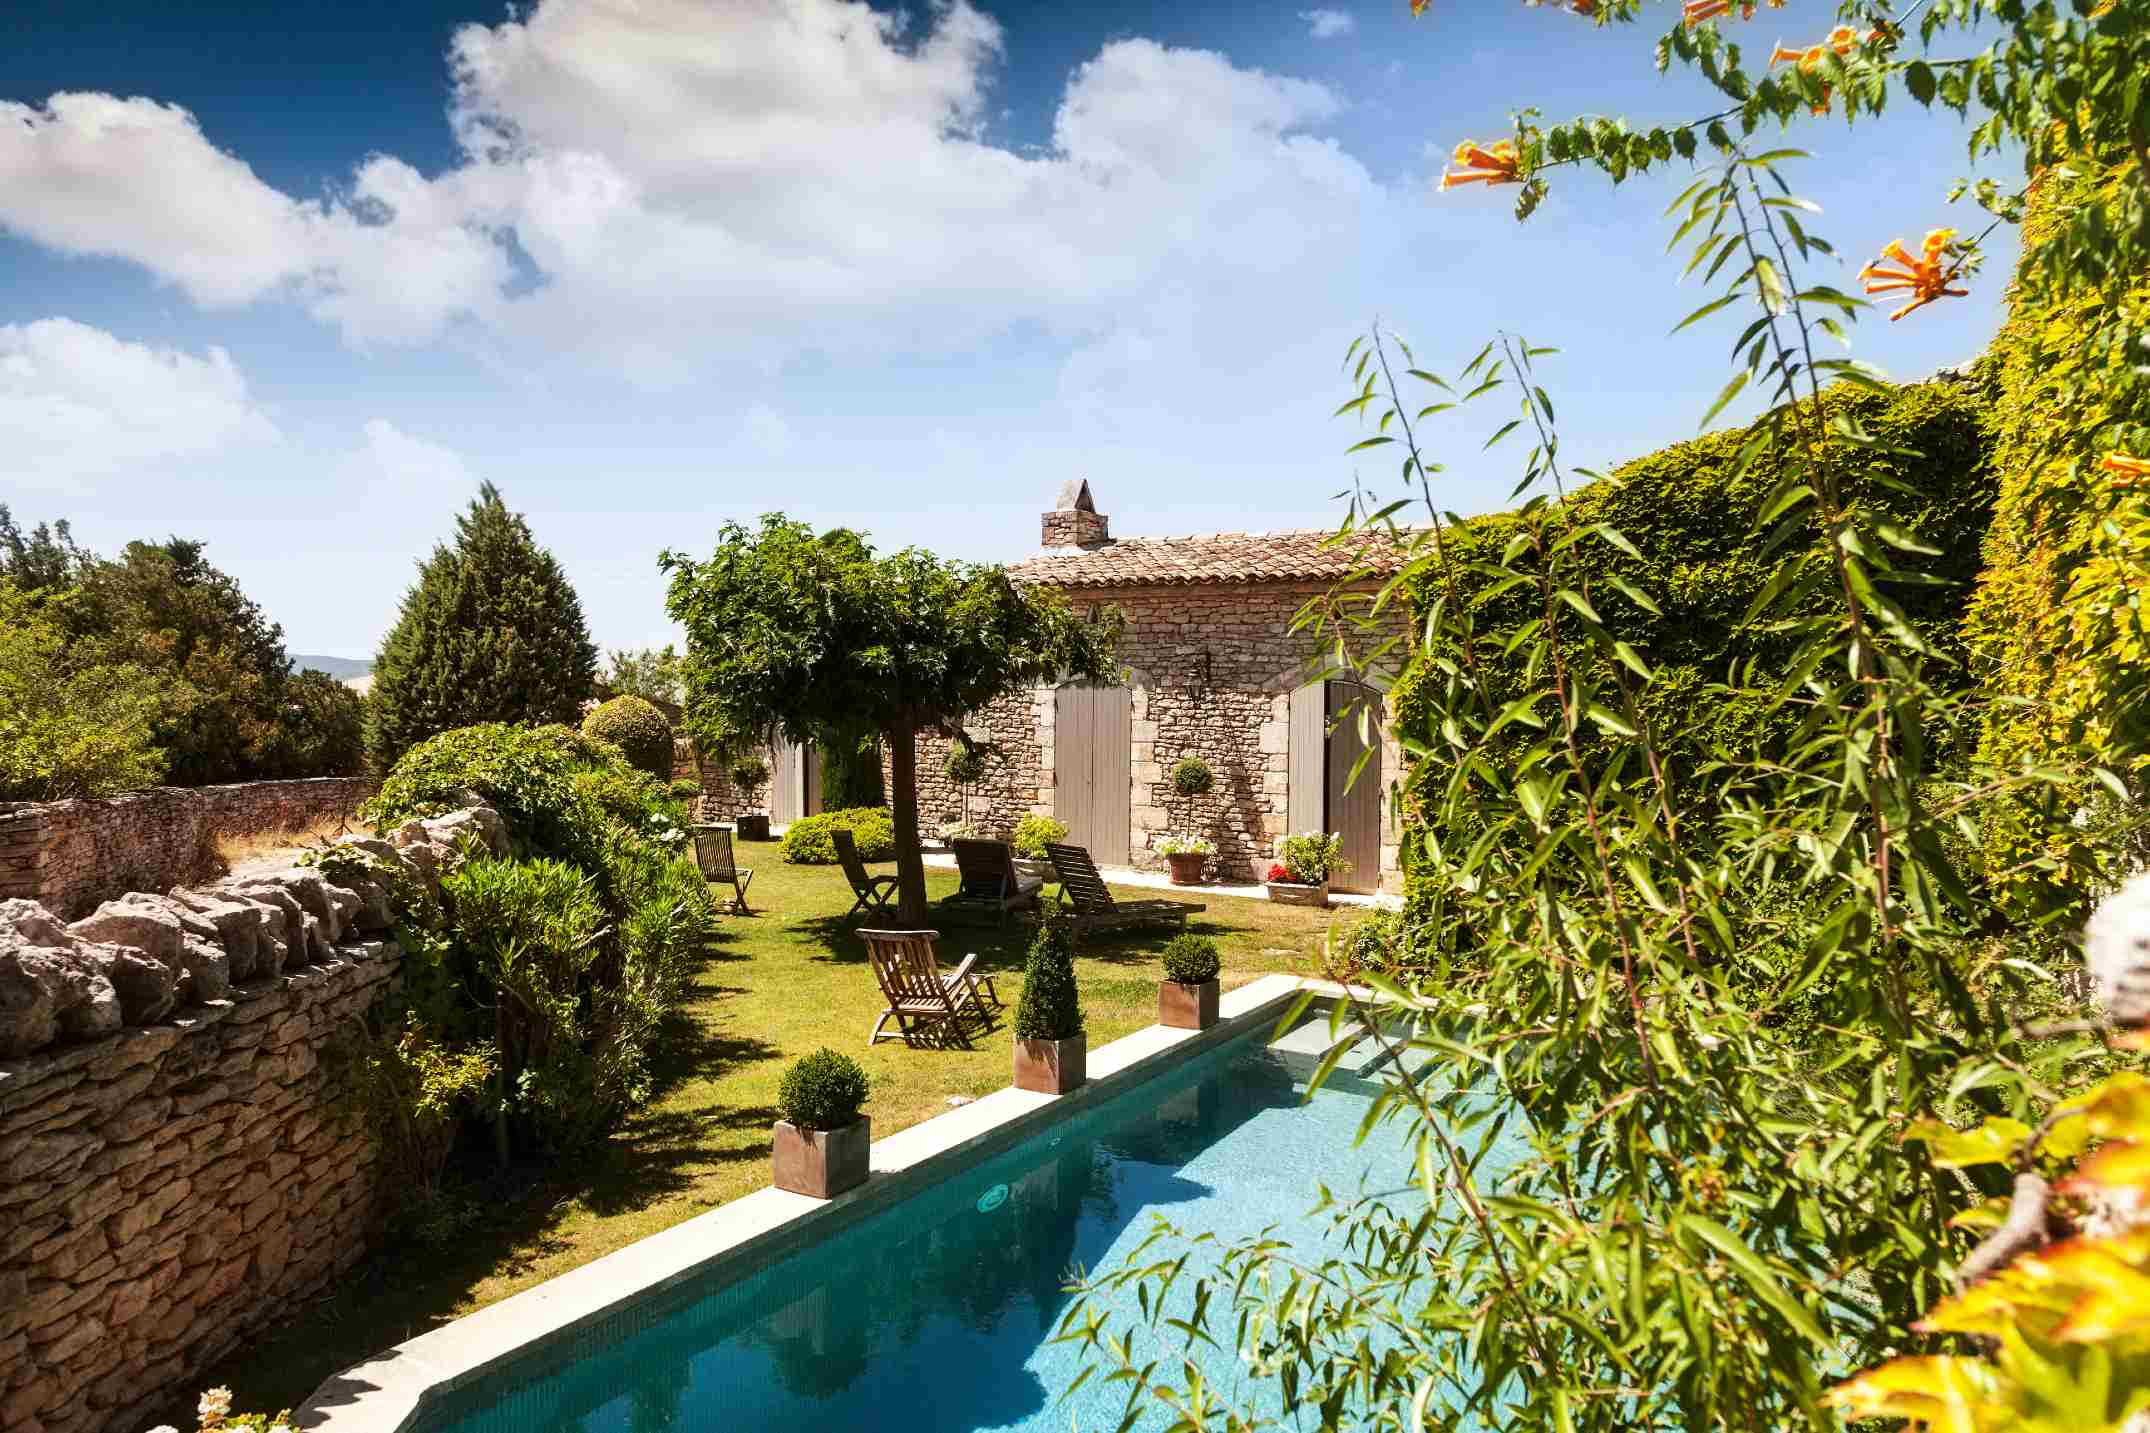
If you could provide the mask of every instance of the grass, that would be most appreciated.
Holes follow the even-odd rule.
[[[324,1377],[398,1342],[555,1276],[767,1184],[776,1086],[787,1062],[824,1044],[860,1058],[874,1083],[867,1109],[879,1138],[946,1110],[952,1097],[978,1097],[1010,1082],[1009,1017],[969,1049],[911,1049],[897,1039],[864,1046],[882,1003],[855,926],[842,918],[852,898],[840,870],[779,863],[774,845],[746,844],[740,858],[759,871],[751,893],[755,914],[730,919],[666,1045],[659,1094],[595,1153],[546,1169],[497,1174],[478,1166],[468,1222],[434,1244],[412,1240],[377,1251],[320,1303],[278,1322],[201,1379],[201,1386],[230,1385],[242,1410],[295,1407]],[[1207,909],[1189,928],[1218,939],[1227,990],[1269,972],[1312,973],[1333,913],[1207,896]],[[1077,952],[1077,974],[1092,1048],[1153,1022],[1163,932],[1094,936]],[[1013,1015],[1029,928],[1013,922],[1002,928],[944,927],[940,950],[946,966],[975,951]],[[954,874],[928,870],[934,898],[954,890]]]
[[[218,832],[210,841],[215,858],[226,874],[244,863],[268,856],[324,845],[350,834],[370,834],[369,829],[352,815],[323,815],[304,825],[247,832]]]

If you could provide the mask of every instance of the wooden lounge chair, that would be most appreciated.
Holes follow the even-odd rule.
[[[738,867],[734,859],[731,829],[721,826],[697,825],[693,829],[696,860],[704,880],[714,884],[729,884],[735,892],[730,908],[738,914],[749,914],[747,891],[755,874],[751,869]]]
[[[870,1032],[869,1047],[883,1037],[886,1024],[894,1018],[906,1043],[954,1043],[969,1047],[969,1025],[975,1021],[983,1031],[1002,1004],[988,974],[973,971],[976,954],[967,955],[953,973],[941,974],[935,952],[938,933],[934,931],[860,930],[887,1004]]]
[[[1085,847],[1054,844],[1047,847],[1048,857],[1060,881],[1062,898],[1078,938],[1089,931],[1149,925],[1177,924],[1183,931],[1189,915],[1206,909],[1205,904],[1162,899],[1115,901]]]
[[[1043,883],[1043,877],[1021,875],[1015,866],[1013,848],[1005,841],[958,839],[952,845],[961,881],[959,891],[941,901],[943,911],[974,911],[990,916],[995,923],[1003,922],[1010,911],[1035,908]]]
[[[857,850],[854,833],[844,827],[833,827],[830,832],[840,865],[854,893],[854,903],[842,919],[863,913],[869,917],[892,914],[890,904],[897,889],[897,878],[890,874],[869,874]]]

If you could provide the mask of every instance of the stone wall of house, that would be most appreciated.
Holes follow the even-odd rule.
[[[1051,790],[1041,785],[1041,751],[1051,729],[1052,703],[1050,688],[1007,694],[965,720],[965,731],[975,739],[998,749],[989,754],[986,773],[967,793],[968,820],[982,834],[1009,840],[1022,817],[1033,812],[1052,814]],[[965,819],[966,793],[947,777],[945,763],[954,743],[950,738],[934,733],[921,735],[917,743],[919,818],[921,833],[931,839],[943,825]],[[888,780],[888,760],[883,754],[884,782]]]
[[[401,959],[396,945],[377,940],[348,943],[320,963],[233,989],[228,997],[184,1009],[165,1021],[0,1064],[0,1428],[10,1433],[138,1433],[153,1408],[249,1335],[316,1294],[364,1254],[376,1204],[375,1148],[355,1111],[340,1098],[343,1067],[328,1050],[386,988]]]
[[[1150,848],[1163,834],[1191,831],[1217,843],[1217,875],[1235,881],[1261,879],[1288,824],[1289,697],[1315,670],[1320,647],[1309,633],[1292,634],[1291,623],[1307,599],[1329,590],[1320,584],[1212,584],[1070,591],[1078,611],[1117,606],[1127,621],[1121,653],[1131,683],[1131,849],[1136,866],[1159,869],[1164,861]],[[982,715],[982,724],[1011,754],[980,787],[981,829],[1000,835],[1026,810],[1055,814],[1054,702],[1051,688],[1002,699]],[[923,735],[918,743],[921,827],[928,832],[952,817],[960,804],[940,769],[949,745],[945,738]],[[1396,887],[1398,825],[1387,784],[1401,770],[1401,753],[1392,731],[1383,730],[1382,885]],[[1170,767],[1188,755],[1201,756],[1213,769],[1214,789],[1191,806],[1170,792]]]
[[[0,803],[0,898],[34,899],[63,916],[72,916],[127,891],[158,891],[215,874],[213,851],[218,836],[305,829],[322,822],[351,818],[374,787],[365,778],[324,778],[185,788],[161,787],[111,797],[40,803]]]
[[[674,780],[690,780],[701,786],[702,794],[694,803],[693,819],[698,822],[721,823],[733,821],[742,813],[768,811],[769,785],[767,781],[751,792],[741,792],[730,779],[731,763],[703,757],[690,737],[680,736],[675,740],[673,774]],[[771,755],[765,747],[756,747],[754,752],[767,765]]]
[[[482,804],[341,842],[315,865],[244,869],[208,887],[127,894],[70,923],[29,899],[0,900],[0,1433],[136,1433],[146,1412],[247,1336],[310,1296],[363,1255],[376,1207],[375,1147],[346,1093],[339,1040],[390,987],[402,956],[385,935],[398,918],[436,910],[440,878],[475,848],[506,854],[507,830],[497,812]]]

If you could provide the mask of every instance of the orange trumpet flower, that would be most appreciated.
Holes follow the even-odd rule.
[[[1891,240],[1879,258],[1863,267],[1859,276],[1868,295],[1894,291],[1908,291],[1912,300],[1889,315],[1893,322],[1943,296],[1964,296],[1968,290],[1951,286],[1961,265],[1943,266],[1946,247],[1956,232],[1952,229],[1936,229],[1925,235],[1920,256],[1914,257],[1906,251],[1901,240]]]
[[[1445,169],[1438,187],[1443,191],[1468,183],[1502,184],[1519,182],[1519,157],[1514,142],[1509,140],[1498,141],[1487,147],[1467,140],[1457,146],[1453,153],[1455,163],[1464,167],[1455,173]]]
[[[1733,7],[1733,0],[1685,0],[1683,7],[1683,22],[1690,27],[1729,14]],[[1757,8],[1756,0],[1741,0],[1739,6],[1741,18],[1751,20],[1755,15]],[[1771,8],[1781,8],[1786,0],[1767,0]]]
[[[2150,478],[2150,459],[2136,457],[2115,451],[2104,456],[2099,465],[2102,470],[2115,474],[2120,479],[2111,485],[2116,488],[2132,488],[2137,478]]]

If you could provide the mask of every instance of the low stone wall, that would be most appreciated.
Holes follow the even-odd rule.
[[[384,935],[400,919],[426,920],[438,911],[439,880],[473,850],[508,851],[507,829],[495,810],[481,803],[338,844],[309,866],[242,870],[211,887],[130,893],[67,925],[36,901],[0,899],[0,1433],[138,1433],[139,1415],[240,1340],[362,1256],[376,1204],[375,1145],[343,1093],[346,1066],[330,1050],[388,988],[402,957]]]
[[[401,962],[395,944],[370,940],[346,944],[321,963],[244,987],[168,1021],[0,1064],[0,1428],[10,1433],[138,1433],[150,1410],[251,1333],[315,1294],[364,1254],[377,1198],[375,1148],[342,1092],[341,1064],[323,1054],[378,998]]]
[[[306,828],[322,821],[351,816],[374,788],[366,778],[323,778],[188,788],[161,787],[105,798],[0,805],[0,899],[15,897],[37,901],[64,917],[70,917],[128,891],[160,891],[214,874],[208,863],[217,836]]]

